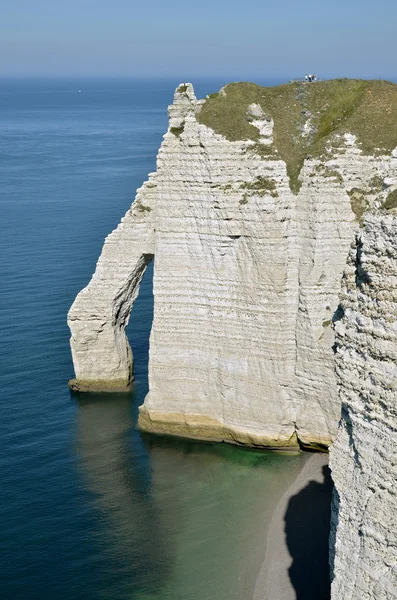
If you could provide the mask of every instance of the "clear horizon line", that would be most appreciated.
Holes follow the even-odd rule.
[[[165,80],[174,79],[180,81],[184,80],[186,81],[196,79],[212,79],[244,77],[241,81],[247,81],[247,78],[272,79],[282,80],[283,79],[289,80],[304,77],[304,74],[262,74],[246,73],[224,73],[205,75],[207,74],[192,74],[187,78],[182,75],[174,74],[153,74],[149,75],[137,74],[94,74],[92,73],[82,74],[4,74],[0,73],[0,79],[51,79],[55,80],[70,79],[123,79],[127,80],[140,79],[161,79]],[[372,74],[364,75],[325,74],[319,77],[324,80],[333,79],[361,79],[366,80],[397,79],[397,73],[394,75],[370,75]]]

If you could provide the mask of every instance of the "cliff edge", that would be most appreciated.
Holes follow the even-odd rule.
[[[157,158],[157,172],[149,176],[117,230],[108,236],[91,282],[78,296],[68,315],[76,377],[70,387],[84,391],[128,389],[132,380],[132,356],[124,330],[147,263],[154,257],[154,319],[150,338],[149,393],[140,412],[139,426],[147,431],[282,449],[305,447],[326,448],[335,437],[340,411],[335,378],[332,323],[339,301],[340,283],[354,232],[365,211],[383,204],[388,192],[383,182],[396,171],[392,150],[397,144],[397,134],[387,123],[396,117],[397,87],[390,83],[341,80],[310,85],[296,83],[269,89],[247,83],[230,84],[203,100],[196,100],[191,84],[180,84],[169,112],[170,122]]]
[[[313,84],[292,84],[268,89],[248,83],[231,84],[203,100],[196,100],[191,84],[181,84],[169,109],[170,124],[158,154],[156,173],[151,174],[117,229],[107,237],[92,280],[76,299],[68,315],[76,379],[69,382],[72,389],[83,391],[127,390],[133,381],[132,354],[124,331],[147,264],[154,258],[154,317],[150,340],[149,393],[140,410],[139,427],[152,432],[288,450],[306,447],[325,450],[335,438],[342,405],[342,419],[329,459],[335,484],[330,545],[333,600],[395,599],[397,595],[395,516],[396,512],[397,282],[397,86],[383,81],[338,80]]]

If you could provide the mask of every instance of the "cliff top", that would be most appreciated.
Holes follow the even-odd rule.
[[[307,155],[322,155],[327,146],[332,146],[334,134],[350,133],[356,136],[358,144],[362,151],[369,154],[389,154],[397,145],[397,85],[387,81],[371,80],[337,79],[314,83],[292,83],[274,87],[264,87],[248,82],[232,83],[227,85],[218,92],[207,97],[198,116],[198,120],[231,141],[250,139],[254,141],[259,139],[259,129],[252,125],[248,108],[251,104],[259,104],[266,116],[274,121],[274,143],[281,158],[286,162],[288,171],[293,187],[299,189],[298,177],[304,160]],[[268,150],[261,144],[256,144],[254,150],[264,155]]]

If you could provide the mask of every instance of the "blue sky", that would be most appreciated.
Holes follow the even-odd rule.
[[[202,76],[270,76],[293,77],[309,71],[316,72],[322,76],[397,77],[397,0],[328,0],[240,0],[161,0],[39,0],[1,0],[0,19],[0,76],[25,75],[53,75],[174,76],[180,79]]]

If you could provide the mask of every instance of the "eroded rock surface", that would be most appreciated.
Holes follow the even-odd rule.
[[[228,85],[211,99],[197,101],[191,84],[181,84],[169,109],[170,125],[159,152],[156,173],[151,174],[117,229],[107,239],[90,284],[78,295],[69,313],[72,352],[76,375],[70,387],[84,391],[126,390],[132,383],[132,355],[124,330],[146,266],[154,256],[154,318],[150,340],[149,393],[140,411],[139,427],[152,432],[286,449],[302,446],[326,448],[335,437],[342,402],[342,421],[329,459],[336,488],[332,507],[331,556],[333,600],[390,600],[397,597],[396,477],[397,381],[397,152],[395,148],[395,86],[386,82],[342,82],[325,82],[323,87],[287,88],[269,92],[251,84]]]
[[[153,185],[150,179],[137,193],[135,201],[117,228],[106,238],[103,249],[94,274],[88,286],[79,293],[68,314],[68,323],[72,333],[71,346],[76,379],[71,380],[69,384],[72,389],[82,391],[124,391],[130,387],[133,377],[132,354],[125,332],[133,302],[139,293],[139,285],[145,270],[154,253],[154,226]]]
[[[331,545],[331,565],[334,571],[332,590],[332,600],[390,600],[397,597],[397,369],[397,217],[380,214],[368,216],[350,252],[348,265],[342,284],[340,319],[337,323],[336,360],[338,384],[342,405],[342,420],[336,441],[331,448],[330,464],[336,489],[333,500]]]
[[[361,208],[376,204],[379,193],[372,182],[392,175],[392,157],[363,154],[353,134],[337,134],[321,157],[307,157],[300,172],[299,193],[292,193],[286,162],[282,160],[273,138],[274,120],[257,102],[247,105],[246,116],[258,138],[230,141],[198,119],[204,100],[197,101],[190,83],[178,87],[173,104],[169,109],[170,125],[158,154],[157,171],[139,191],[137,199],[117,230],[108,237],[92,281],[78,296],[69,314],[76,379],[72,385],[79,389],[124,389],[131,382],[131,356],[124,328],[146,264],[154,254],[154,318],[150,340],[149,393],[140,412],[139,426],[148,431],[253,445],[288,448],[301,445],[326,448],[335,436],[340,410],[334,370],[332,319],[339,302],[340,282],[355,229]],[[218,95],[227,99],[228,86]]]

